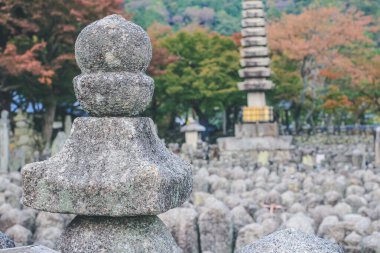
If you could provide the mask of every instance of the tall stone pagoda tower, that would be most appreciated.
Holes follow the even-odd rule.
[[[279,136],[278,126],[273,117],[273,108],[267,105],[266,96],[266,91],[273,89],[274,85],[270,79],[271,75],[270,62],[267,36],[264,4],[262,0],[243,0],[242,22],[241,57],[241,69],[239,72],[240,77],[244,79],[238,86],[239,90],[246,91],[248,101],[247,106],[243,108],[242,123],[235,124],[235,137],[219,138],[218,145],[222,155],[230,156],[232,154],[247,156],[254,159],[259,157],[262,152],[264,157],[269,153],[270,159],[276,159],[276,157],[285,157],[289,155],[289,151],[291,147],[291,137]]]
[[[269,51],[267,44],[267,40],[265,16],[263,8],[264,8],[262,1],[249,1],[245,0],[243,3],[242,38],[241,42],[242,46],[241,53],[241,64],[242,68],[239,73],[241,78],[245,78],[244,82],[238,84],[240,90],[248,91],[248,107],[245,106],[243,116],[244,122],[254,122],[263,121],[267,122],[273,120],[272,109],[266,105],[265,90],[273,89],[273,83],[268,78],[270,77],[271,73],[269,66],[270,62]]]
[[[268,42],[267,38],[264,5],[261,0],[243,0],[243,4],[242,36],[241,42],[242,46],[241,51],[241,64],[242,68],[239,72],[241,78],[244,78],[244,81],[238,84],[239,90],[247,91],[248,95],[248,106],[243,108],[243,125],[237,125],[235,133],[239,136],[278,136],[277,124],[273,123],[273,108],[267,105],[266,100],[265,91],[272,89],[275,85],[269,79],[271,75]]]
[[[235,127],[236,136],[248,137],[263,136],[278,136],[277,124],[273,122],[273,108],[267,105],[265,95],[265,91],[272,89],[275,85],[269,79],[271,75],[268,42],[266,28],[264,5],[261,0],[243,0],[243,11],[242,30],[241,32],[242,36],[241,43],[242,47],[240,52],[241,56],[240,64],[242,68],[239,72],[240,77],[245,80],[238,84],[239,89],[248,92],[248,106],[243,108],[243,124]]]

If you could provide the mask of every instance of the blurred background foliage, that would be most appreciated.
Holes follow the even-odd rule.
[[[189,115],[193,114],[208,130],[209,137],[213,140],[218,136],[233,134],[233,125],[239,121],[240,107],[246,104],[246,95],[237,90],[239,62],[239,49],[241,13],[241,0],[35,0],[31,1],[17,0],[1,0],[0,8],[0,109],[10,110],[13,116],[15,111],[20,108],[33,114],[36,129],[42,133],[46,142],[51,141],[53,121],[62,120],[65,114],[76,116],[86,115],[75,100],[72,87],[72,78],[79,73],[74,57],[74,44],[76,36],[84,26],[108,14],[118,13],[142,26],[148,31],[154,48],[152,62],[147,72],[155,79],[156,89],[154,99],[146,115],[152,117],[157,124],[161,136],[171,140],[178,140],[180,125],[185,123]],[[275,108],[276,119],[289,127],[291,122],[294,130],[300,130],[305,126],[311,127],[330,124],[376,124],[380,122],[380,2],[371,0],[267,0],[268,32],[272,60],[273,80],[277,87],[269,93],[268,99]]]

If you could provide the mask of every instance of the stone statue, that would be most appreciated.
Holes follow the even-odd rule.
[[[4,110],[2,112],[1,110],[0,127],[0,173],[6,173],[8,172],[9,162],[10,153],[9,148],[9,122],[8,115],[9,115],[8,111]]]
[[[23,201],[24,205],[40,210],[51,212],[78,214],[66,229],[59,244],[59,248],[62,253],[85,253],[102,252],[135,253],[139,252],[154,253],[171,253],[180,251],[169,231],[156,215],[181,205],[189,198],[192,187],[191,166],[166,149],[154,130],[154,123],[150,118],[138,117],[146,108],[152,99],[154,88],[154,80],[144,74],[152,57],[151,43],[148,36],[142,28],[118,15],[112,15],[88,25],[80,34],[75,45],[76,60],[83,74],[74,78],[74,88],[78,100],[91,117],[82,117],[74,120],[70,136],[59,153],[46,161],[27,165],[22,169],[23,183]]]

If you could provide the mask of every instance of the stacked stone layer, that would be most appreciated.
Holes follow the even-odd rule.
[[[255,90],[268,90],[273,88],[273,83],[267,79],[272,75],[269,67],[270,63],[266,26],[264,7],[263,1],[258,0],[243,0],[243,7],[242,34],[241,45],[242,43],[241,55],[242,59],[240,65],[244,68],[239,72],[241,77],[245,79],[243,83],[239,84],[239,88],[242,90],[254,91]]]
[[[88,25],[78,36],[75,47],[76,58],[82,74],[74,79],[75,94],[82,106],[92,117],[75,119],[70,136],[61,152],[46,161],[30,164],[23,168],[23,205],[50,212],[78,214],[65,230],[59,243],[59,248],[62,253],[91,253],[96,252],[111,253],[171,253],[180,251],[169,231],[156,215],[181,205],[189,198],[192,187],[192,179],[191,166],[167,150],[162,142],[158,137],[152,119],[137,116],[146,109],[153,95],[154,81],[144,74],[153,55],[149,38],[143,29],[118,15],[112,15]]]
[[[255,93],[255,100],[260,100],[263,102],[251,104],[248,100],[248,106],[243,109],[243,122],[247,123],[252,122],[269,122],[273,120],[273,109],[267,106],[265,100],[265,95],[264,91],[272,89],[275,85],[269,79],[271,76],[271,70],[269,66],[271,62],[269,54],[264,6],[263,2],[259,0],[243,0],[242,26],[241,53],[241,63],[242,68],[239,72],[240,77],[245,80],[237,85],[240,90],[248,91],[250,93]]]

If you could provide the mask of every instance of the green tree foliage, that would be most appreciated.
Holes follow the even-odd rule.
[[[211,34],[205,30],[201,29],[196,29],[192,31],[180,31],[173,35],[166,38],[162,41],[162,46],[166,48],[171,54],[177,57],[177,60],[169,64],[166,69],[166,73],[156,78],[156,94],[157,98],[160,102],[161,108],[168,114],[177,115],[187,113],[191,107],[202,120],[207,120],[211,116],[215,114],[215,106],[221,110],[237,105],[243,101],[242,94],[237,89],[239,62],[239,57],[238,48],[231,38],[224,37],[215,33]]]
[[[159,0],[126,0],[126,8],[134,14],[133,19],[134,21],[145,28],[147,28],[154,22],[159,22],[164,24],[168,24],[177,29],[179,29],[190,24],[197,24],[211,29],[225,35],[230,35],[240,30],[241,8],[241,0]]]

